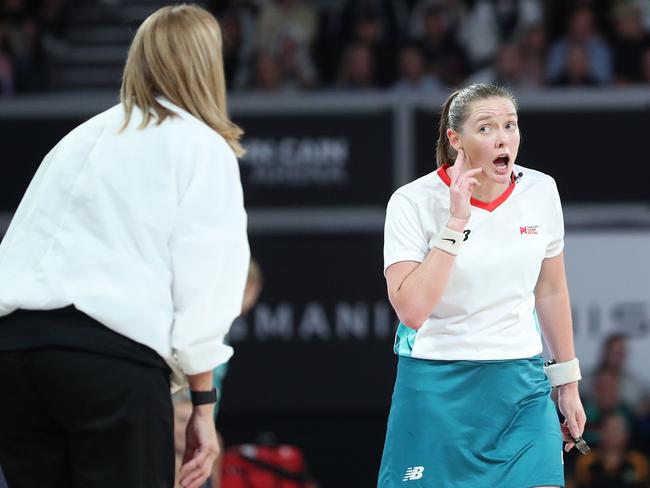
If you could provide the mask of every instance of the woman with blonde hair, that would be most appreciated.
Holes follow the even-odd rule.
[[[243,131],[228,119],[219,24],[209,13],[195,5],[164,7],[147,18],[135,34],[125,67],[120,104],[90,119],[67,135],[46,156],[29,187],[0,246],[0,365],[8,392],[0,404],[0,461],[10,487],[171,487],[174,482],[173,428],[170,389],[189,384],[193,404],[180,476],[181,487],[198,488],[207,478],[218,450],[213,417],[216,392],[212,386],[212,370],[233,355],[222,339],[241,308],[249,258],[243,197],[236,157],[244,153],[239,141]]]

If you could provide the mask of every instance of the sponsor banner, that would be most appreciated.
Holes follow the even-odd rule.
[[[236,121],[246,130],[245,146],[248,152],[241,160],[241,169],[247,207],[293,207],[371,205],[384,206],[393,188],[393,116],[390,110],[378,112],[338,113],[280,114],[236,117]]]
[[[626,177],[624,184],[613,184],[613,178],[605,176],[612,171],[616,171],[623,161],[639,161],[639,155],[645,154],[644,142],[647,138],[647,129],[650,125],[650,110],[641,111],[574,109],[570,111],[554,110],[536,110],[522,108],[519,115],[519,123],[522,136],[517,163],[555,176],[563,202],[621,202],[648,201],[647,181],[643,178]],[[415,151],[416,177],[422,176],[436,169],[435,147],[438,131],[439,114],[432,110],[416,109],[415,114]],[[609,150],[608,143],[614,134],[620,133],[621,127],[625,127],[627,144],[617,144],[615,150]]]
[[[241,174],[248,208],[307,207],[384,206],[393,189],[394,162],[393,117],[391,110],[350,113],[328,113],[253,115],[238,117],[237,121],[246,131],[244,144],[248,152],[240,161]],[[0,180],[0,211],[14,211],[42,159],[57,142],[85,119],[82,118],[0,118],[0,132],[2,136],[3,164],[11,165]],[[25,134],[29,134],[29,143],[25,142]]]

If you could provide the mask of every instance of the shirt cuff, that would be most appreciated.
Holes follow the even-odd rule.
[[[218,366],[228,361],[233,356],[233,348],[225,344],[220,340],[193,345],[183,350],[175,350],[175,358],[180,368],[185,375],[192,375],[211,371]]]

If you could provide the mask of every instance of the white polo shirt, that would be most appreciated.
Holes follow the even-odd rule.
[[[119,104],[77,127],[52,149],[40,166],[18,208],[0,247],[0,317],[17,309],[48,310],[72,305],[116,332],[154,349],[175,370],[175,381],[181,380],[180,373],[193,374],[208,371],[229,359],[233,351],[222,340],[240,311],[249,261],[246,216],[237,160],[225,140],[206,124],[163,98],[160,102],[179,115],[156,125],[155,119],[143,131],[137,128],[143,116],[136,108],[126,131],[118,132],[124,121],[124,110]]]
[[[523,174],[499,198],[488,204],[472,199],[472,213],[466,228],[469,234],[457,257],[447,286],[440,300],[420,329],[416,331],[400,323],[396,337],[395,352],[401,355],[433,360],[493,360],[531,357],[542,352],[542,342],[534,311],[535,302],[534,291],[543,259],[558,255],[563,249],[564,226],[560,200],[555,182],[551,177],[535,170],[516,166],[514,172]],[[402,261],[422,262],[430,251],[429,244],[449,220],[449,176],[441,168],[398,189],[388,202],[385,229],[384,256],[384,271],[392,264]]]

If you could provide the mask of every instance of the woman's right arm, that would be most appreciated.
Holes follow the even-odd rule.
[[[455,256],[440,249],[433,247],[422,262],[411,261],[407,260],[394,263],[387,268],[385,273],[389,299],[400,321],[407,326],[414,329],[419,329],[437,305],[447,286],[455,261]],[[480,185],[473,176],[480,172],[480,168],[463,172],[465,164],[464,154],[461,149],[451,172],[450,201],[450,217],[447,224],[447,228],[462,233],[470,217],[471,208],[470,204],[471,192],[474,186]]]
[[[183,373],[190,375],[210,372],[217,366],[226,362],[232,354],[232,348],[224,343],[224,339],[234,319],[240,314],[250,257],[247,235],[247,221],[238,163],[232,151],[223,140],[212,137],[195,143],[186,161],[186,175],[175,218],[174,228],[169,240],[171,271],[171,291],[174,309],[174,317],[171,335],[172,351]]]
[[[447,285],[455,260],[456,256],[434,247],[425,258],[423,262],[405,261],[398,262],[388,267],[385,273],[386,277],[389,300],[401,322],[410,328],[417,329],[425,322],[431,312],[437,305]],[[458,232],[462,232],[466,223],[458,219],[450,219],[447,227]]]

